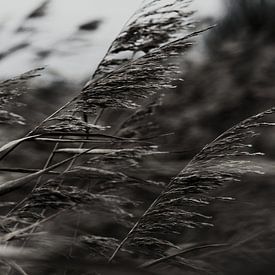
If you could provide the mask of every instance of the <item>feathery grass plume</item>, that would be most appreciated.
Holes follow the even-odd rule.
[[[26,85],[29,80],[35,77],[40,76],[40,71],[45,68],[36,68],[36,69],[26,72],[18,76],[0,82],[0,124],[24,124],[24,118],[21,116],[7,110],[10,105],[16,105],[20,104],[15,99],[28,89]]]
[[[157,147],[149,146],[132,147],[118,150],[112,150],[108,153],[95,155],[86,162],[80,166],[76,166],[63,175],[70,181],[68,182],[75,181],[77,178],[79,183],[87,181],[88,178],[90,182],[89,188],[91,192],[99,192],[105,194],[118,194],[123,195],[135,192],[134,190],[147,190],[154,189],[158,190],[164,186],[163,182],[152,180],[150,180],[150,174],[147,170],[148,175],[145,174],[146,170],[142,168],[141,163],[148,157],[166,153],[164,152],[160,152]]]
[[[89,252],[91,256],[96,257],[108,259],[112,252],[117,246],[119,242],[118,240],[114,238],[98,236],[94,235],[85,235],[80,237],[79,241],[84,244],[89,248]]]
[[[203,31],[196,32],[169,43],[137,59],[126,64],[101,78],[96,79],[84,88],[81,98],[76,103],[77,107],[76,111],[81,112],[93,113],[97,107],[104,108],[119,108],[134,109],[140,106],[134,101],[153,95],[160,90],[173,88],[173,81],[178,80],[181,71],[180,69],[181,57],[193,44],[192,37],[196,36]]]
[[[121,167],[119,167],[119,171],[102,169],[91,167],[84,166],[80,166],[72,169],[64,174],[65,180],[70,182],[74,180],[77,180],[79,184],[83,183],[83,184],[89,180],[90,184],[89,188],[90,192],[99,192],[105,194],[120,194],[124,191],[129,191],[133,187],[141,189],[157,188],[161,188],[165,185],[162,182],[145,179],[140,175],[139,176],[135,174],[133,169],[127,169],[124,174]]]
[[[36,249],[38,244],[41,250],[38,254],[45,260],[49,259],[56,252],[54,248],[62,248],[62,254],[68,254],[71,249],[84,248],[79,251],[85,251],[83,244],[93,243],[96,248],[99,257],[89,259],[93,261],[103,256],[99,252],[107,253],[105,258],[110,256],[112,252],[110,248],[114,248],[118,241],[114,242],[115,238],[107,237],[109,224],[124,231],[128,230],[133,224],[132,222],[133,214],[126,209],[133,208],[133,202],[128,199],[121,196],[98,194],[86,191],[77,187],[65,185],[64,180],[60,179],[53,181],[49,181],[41,187],[36,189],[17,206],[4,218],[1,228],[2,235],[0,239],[3,244],[11,245],[15,241],[20,244],[27,241],[29,248]],[[51,241],[57,233],[59,238],[45,248],[47,241],[45,238],[45,233]],[[80,232],[77,234],[78,238],[73,237],[75,234],[75,222],[77,218]],[[98,232],[96,237],[92,238],[93,232]],[[89,250],[92,255],[94,247]],[[32,263],[35,264],[35,255]],[[101,228],[99,233],[97,228]],[[108,252],[106,247],[110,247]],[[70,248],[72,245],[77,247]],[[66,241],[66,247],[63,246]],[[89,238],[86,234],[90,234]],[[110,246],[111,242],[114,245]],[[37,237],[39,238],[37,243]]]
[[[32,216],[35,221],[41,212],[45,213],[45,210],[53,209],[57,209],[59,210],[74,207],[78,207],[82,205],[82,209],[87,208],[87,211],[107,213],[112,214],[114,218],[121,221],[123,220],[126,225],[130,222],[126,220],[132,217],[132,215],[123,210],[123,205],[130,205],[131,201],[121,196],[97,194],[89,192],[74,186],[65,185],[63,179],[49,181],[41,187],[37,188],[26,198],[24,202],[16,211],[17,215],[22,218],[23,217],[31,218]]]
[[[57,116],[66,118],[67,115],[79,116],[79,114],[96,115],[99,108],[130,109],[135,109],[140,106],[139,102],[143,99],[153,95],[159,91],[165,89],[174,88],[173,82],[179,80],[181,71],[181,58],[194,43],[193,38],[210,28],[207,28],[200,31],[194,32],[184,37],[168,43],[137,59],[129,62],[114,71],[94,80],[89,82],[89,84],[85,86],[80,95],[65,105],[45,122],[49,123],[49,120]],[[61,111],[64,114],[60,115]]]
[[[136,53],[143,54],[155,49],[179,37],[193,29],[195,23],[192,17],[194,12],[189,7],[192,1],[193,0],[170,0],[166,1],[162,0],[145,0],[136,12],[130,19],[125,27],[113,42],[104,58],[99,65],[93,76],[97,78],[113,71],[125,63],[133,59]]]
[[[123,246],[127,245],[133,249],[157,258],[162,257],[169,248],[176,248],[176,244],[173,243],[175,235],[180,234],[187,228],[193,228],[212,225],[209,222],[210,217],[205,216],[195,209],[208,204],[214,199],[211,195],[211,191],[227,183],[231,183],[239,180],[243,174],[250,173],[263,173],[260,166],[247,157],[251,158],[260,154],[249,152],[250,145],[246,143],[246,140],[257,135],[257,129],[263,127],[274,126],[274,123],[263,121],[267,115],[275,114],[275,107],[245,120],[228,130],[202,149],[190,162],[182,171],[178,176],[173,179],[165,189],[151,205],[137,222],[115,251],[110,259],[111,262]]]
[[[90,193],[116,195],[133,199],[133,195],[136,190],[157,190],[158,192],[162,189],[164,184],[159,181],[150,180],[150,173],[146,176],[144,168],[142,171],[141,162],[147,157],[159,154],[164,154],[167,152],[160,152],[155,146],[145,146],[133,147],[131,143],[128,149],[126,144],[123,149],[96,149],[92,150],[92,156],[86,161],[81,164],[75,166],[61,175],[64,181],[68,184],[73,184],[77,181],[79,186],[88,186]],[[75,150],[71,149],[70,152],[75,154]]]
[[[149,135],[151,136],[157,134],[159,129],[158,125],[154,120],[154,115],[156,114],[156,110],[161,104],[161,99],[157,98],[148,104],[139,108],[131,115],[125,119],[116,131],[119,136],[131,138],[133,137],[138,138],[145,138]]]
[[[54,117],[48,120],[46,124],[41,127],[43,128],[38,130],[45,132],[43,133],[48,133],[50,134],[54,132],[69,132],[86,133],[91,131],[100,130],[106,130],[107,127],[102,126],[89,123],[88,123],[84,121],[80,118],[69,114],[64,114],[66,115],[62,115]],[[54,120],[57,123],[53,123]],[[49,124],[48,126],[46,125]]]
[[[125,171],[126,168],[138,168],[140,167],[140,163],[144,157],[156,154],[158,154],[158,150],[157,147],[153,146],[140,146],[138,147],[137,147],[116,151],[111,152],[97,157],[91,158],[88,162],[89,165],[93,165],[96,167],[100,167],[111,168],[117,170],[121,169]]]

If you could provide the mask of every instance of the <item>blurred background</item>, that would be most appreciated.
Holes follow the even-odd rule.
[[[42,76],[34,80],[31,91],[22,96],[23,105],[15,110],[25,116],[27,126],[15,127],[11,125],[0,127],[1,140],[3,144],[18,137],[66,102],[83,87],[84,83],[89,79],[112,42],[130,17],[141,4],[142,0],[50,0],[46,1],[30,0],[0,0],[0,78],[4,79],[37,67],[46,66]],[[234,26],[234,15],[228,29],[221,29],[208,40],[208,58],[204,59],[206,54],[198,47],[190,62],[186,64],[187,72],[184,76],[185,81],[170,95],[166,97],[157,118],[163,133],[176,133],[164,141],[164,149],[175,153],[159,161],[158,165],[162,165],[158,177],[165,180],[177,174],[192,157],[206,144],[223,132],[242,120],[274,105],[274,42],[261,40],[261,33],[246,32],[243,37],[242,27],[239,22]],[[206,213],[214,216],[215,228],[186,232],[185,240],[191,243],[216,243],[233,242],[237,244],[234,250],[227,251],[218,258],[213,255],[208,255],[212,262],[227,271],[226,274],[274,274],[274,209],[274,180],[275,137],[274,129],[265,131],[255,142],[256,150],[266,153],[265,166],[268,174],[260,177],[248,176],[240,183],[228,186],[218,191],[216,195],[237,198],[229,203],[215,201]],[[198,20],[212,24],[224,16],[226,0],[197,0],[192,3]],[[39,162],[40,155],[28,152],[30,167]],[[41,148],[32,148],[41,152]],[[249,48],[250,55],[245,54]]]

